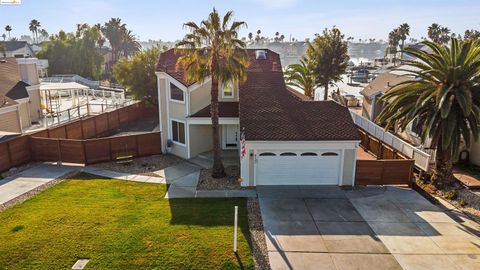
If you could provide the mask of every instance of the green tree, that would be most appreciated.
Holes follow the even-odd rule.
[[[0,36],[3,38],[3,41],[7,40],[6,39],[6,34],[4,33]]]
[[[100,34],[100,28],[96,25],[91,27],[87,24],[79,24],[75,33],[67,33],[62,31],[50,37],[50,42],[43,44],[42,48],[37,54],[38,57],[49,60],[49,74],[62,74],[69,73],[95,79],[101,79],[101,65],[103,62],[103,58],[100,54],[98,48],[98,41]]]
[[[398,31],[398,36],[401,42],[400,46],[401,52],[401,57],[399,58],[403,59],[403,51],[405,43],[405,41],[410,34],[410,26],[406,23],[404,23],[400,25],[397,31]]]
[[[35,19],[34,19],[30,21],[29,25],[29,29],[32,33],[32,36],[34,37],[34,41],[38,42],[38,30],[40,29],[41,25],[39,21]]]
[[[398,28],[395,28],[389,33],[388,38],[388,46],[385,53],[387,55],[393,55],[393,60],[394,66],[396,62],[397,50],[399,44],[400,38],[400,36]]]
[[[423,142],[431,139],[431,147],[436,149],[436,163],[432,179],[437,186],[441,187],[453,181],[452,166],[452,160],[458,153],[462,140],[469,147],[472,138],[478,140],[478,128],[480,124],[480,43],[472,40],[463,41],[453,38],[449,46],[427,41],[421,42],[430,50],[424,50],[413,48],[406,48],[405,52],[419,59],[421,61],[409,61],[408,65],[415,68],[411,71],[415,77],[397,85],[395,89],[384,95],[381,100],[387,103],[384,109],[379,116],[377,122],[386,123],[386,130],[396,126],[404,131],[408,124],[415,120],[419,123],[421,128],[420,135]]]
[[[42,39],[42,41],[44,41],[48,39],[49,35],[49,33],[44,29],[40,29],[39,32]]]
[[[225,176],[225,173],[221,158],[219,131],[218,99],[219,83],[236,82],[240,82],[246,79],[246,69],[248,65],[248,57],[245,48],[245,43],[238,38],[238,31],[247,24],[242,21],[233,21],[233,12],[229,11],[222,18],[214,8],[206,20],[204,20],[198,25],[194,22],[188,22],[184,25],[191,31],[176,45],[177,50],[183,54],[178,60],[177,64],[183,67],[185,71],[185,76],[188,81],[204,81],[208,78],[211,78],[211,112],[213,139],[213,157],[214,159],[212,177],[217,178]]]
[[[480,31],[472,29],[470,30],[466,30],[464,34],[464,36],[463,38],[465,39],[480,40]]]
[[[137,52],[130,58],[123,58],[118,61],[113,68],[112,73],[114,79],[126,88],[128,92],[132,94],[135,99],[145,101],[153,104],[157,104],[157,78],[155,74],[156,66],[162,50],[158,47],[153,47],[144,51]]]
[[[11,34],[12,28],[10,25],[6,25],[5,28],[5,30],[8,34],[9,40],[11,38]]]
[[[300,64],[292,64],[288,66],[285,72],[285,76],[286,84],[288,85],[297,87],[303,90],[305,95],[309,97],[310,99],[314,100],[314,91],[317,85],[316,82],[316,75],[314,71],[308,64],[306,58],[302,57],[300,60]]]
[[[324,100],[328,100],[328,93],[329,85],[333,83],[341,80],[341,75],[345,73],[349,57],[347,53],[348,47],[348,43],[344,40],[344,36],[338,28],[334,27],[331,30],[327,29],[324,30],[322,35],[316,34],[313,42],[309,43],[307,50],[307,56],[308,62],[312,64],[313,69],[316,74],[316,83],[319,85],[324,87]]]
[[[428,27],[428,31],[427,33],[429,38],[434,42],[438,43],[443,44],[447,43],[450,39],[450,35],[451,31],[448,27],[444,27],[436,23],[433,23],[432,25]]]
[[[251,42],[253,38],[253,33],[250,32],[248,35],[248,38]]]

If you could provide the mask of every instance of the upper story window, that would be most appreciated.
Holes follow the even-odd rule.
[[[223,84],[222,85],[222,97],[225,98],[233,98],[234,94],[234,85],[232,81],[228,81]]]
[[[184,92],[178,87],[172,83],[170,83],[170,99],[175,101],[184,102],[185,97],[184,96]]]

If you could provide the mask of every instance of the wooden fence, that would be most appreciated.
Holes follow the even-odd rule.
[[[160,135],[159,131],[152,133],[147,133],[124,136],[101,138],[82,140],[63,139],[53,138],[39,138],[31,137],[32,155],[32,160],[37,161],[59,161],[73,163],[90,164],[114,160],[118,157],[123,156],[128,156],[137,157],[157,154],[161,154]]]
[[[384,143],[370,134],[360,128],[359,130],[361,141],[360,145],[363,149],[373,155],[379,159],[409,159],[405,155],[388,145]]]
[[[90,117],[28,135],[23,135],[0,143],[0,173],[9,169],[33,161],[58,161],[60,156],[62,161],[76,163],[91,163],[111,160],[120,155],[126,155],[141,156],[160,153],[160,144],[159,133],[153,133],[106,138],[97,138],[110,135],[123,126],[147,116],[158,116],[156,109],[147,107],[142,103],[136,103],[113,111]]]
[[[411,185],[413,176],[414,160],[399,160],[357,160],[356,165],[356,172],[355,181],[356,185]]]
[[[87,139],[107,136],[118,130],[119,128],[139,119],[149,115],[156,115],[155,110],[147,107],[142,103],[137,103],[112,111],[93,116],[87,117],[74,122],[72,122],[32,134],[32,137],[49,138],[76,139]]]

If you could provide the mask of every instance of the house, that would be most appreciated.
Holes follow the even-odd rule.
[[[1,54],[4,52],[0,52],[0,57],[10,57],[21,58],[32,57],[34,56],[34,52],[32,48],[27,42],[28,41],[2,41],[1,40],[0,45],[4,45],[5,51],[5,56]]]
[[[41,105],[41,100],[39,87],[40,85],[36,66],[37,58],[2,58],[0,61],[0,131],[19,133],[25,132],[23,131],[32,125],[32,122],[38,122],[42,116]]]
[[[232,149],[242,155],[240,139],[243,133],[245,140],[244,148],[246,155],[240,158],[242,186],[269,185],[333,185],[350,186],[354,185],[356,151],[360,140],[358,131],[347,108],[340,105],[333,101],[311,101],[305,96],[286,87],[281,66],[279,55],[271,50],[257,49],[247,49],[250,64],[247,70],[247,80],[242,83],[223,82],[219,95],[219,121],[221,132],[222,150]],[[212,150],[212,135],[210,115],[210,96],[211,80],[200,82],[189,82],[185,80],[183,69],[175,65],[180,55],[172,49],[162,54],[157,65],[160,128],[163,151],[188,159],[204,152]]]

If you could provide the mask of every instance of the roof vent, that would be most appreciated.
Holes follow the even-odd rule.
[[[259,60],[265,60],[267,59],[266,52],[265,50],[257,50],[255,51],[256,55],[256,59]]]
[[[272,65],[272,71],[275,71],[273,72],[278,71],[278,66],[277,62],[273,62]]]

